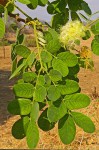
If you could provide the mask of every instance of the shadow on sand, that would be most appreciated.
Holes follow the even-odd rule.
[[[11,117],[11,116],[7,110],[7,106],[10,100],[11,101],[14,97],[12,89],[13,84],[14,86],[15,80],[16,79],[10,80],[9,79],[11,72],[10,71],[6,71],[0,70],[0,125],[4,124],[9,117]]]

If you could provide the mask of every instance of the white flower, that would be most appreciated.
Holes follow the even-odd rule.
[[[85,36],[85,33],[87,29],[86,28],[80,21],[76,20],[77,21],[71,21],[67,23],[65,23],[67,24],[63,26],[60,30],[60,37],[59,35],[60,42],[64,45],[62,46],[68,47],[72,45],[70,44],[74,44],[75,40],[79,40],[80,38]]]

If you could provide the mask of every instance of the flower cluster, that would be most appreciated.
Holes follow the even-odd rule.
[[[62,46],[68,47],[73,45],[75,41],[80,39],[80,38],[85,36],[86,28],[80,21],[76,20],[75,21],[71,21],[67,23],[65,23],[67,24],[63,26],[60,30],[60,38],[59,36],[60,42],[64,45]]]

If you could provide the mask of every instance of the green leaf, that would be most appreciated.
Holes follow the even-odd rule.
[[[73,118],[76,124],[80,127],[86,132],[89,133],[93,133],[95,130],[95,126],[92,121],[89,117],[81,113],[77,112],[71,112]]]
[[[89,39],[91,36],[91,34],[89,30],[88,29],[85,33],[85,36],[81,39],[85,40]]]
[[[57,14],[55,13],[60,12],[59,8],[58,7],[59,1],[53,1],[51,4],[50,2],[47,8],[48,13],[51,14]]]
[[[8,2],[6,5],[7,11],[9,12],[13,12],[14,10],[14,4],[12,2]]]
[[[95,37],[94,37],[97,42],[99,42],[99,35],[95,35]]]
[[[2,18],[0,18],[0,38],[4,38],[3,37],[5,33],[5,26],[4,22]]]
[[[81,3],[82,9],[83,10],[89,15],[93,14],[92,13],[90,7],[88,5],[88,3],[87,3],[84,1]]]
[[[17,69],[13,72],[12,73],[11,77],[10,75],[10,79],[11,79],[17,75],[18,75],[18,74],[25,65],[25,62],[22,63],[22,64],[17,67],[19,68],[15,68]]]
[[[11,114],[18,115],[27,115],[31,112],[31,108],[32,104],[31,106],[31,100],[27,99],[25,99],[19,98],[21,99],[16,99],[10,102],[9,102],[8,106],[8,110]]]
[[[17,69],[17,58],[15,58],[12,62],[11,74],[12,73]]]
[[[67,110],[64,102],[62,102],[59,107],[57,107],[53,105],[51,105],[48,109],[47,114],[48,118],[51,122],[55,122],[62,118],[67,112]]]
[[[59,1],[54,1],[50,3],[47,4],[49,4],[47,8],[48,13],[50,14],[54,14],[63,12],[65,9],[67,4],[67,0],[61,0]]]
[[[0,4],[0,13],[4,13],[4,6]]]
[[[74,11],[71,11],[71,18],[73,21],[76,20],[80,20],[80,18],[78,14]]]
[[[80,41],[81,40],[77,39],[74,41],[76,45],[80,46]]]
[[[57,30],[58,29],[59,31],[60,27],[61,26],[62,26],[66,24],[68,22],[69,18],[69,12],[67,8],[66,8],[64,12],[63,13],[59,13],[53,16],[52,21],[52,27]]]
[[[46,89],[44,86],[38,85],[35,90],[34,93],[34,100],[38,102],[43,102],[47,94]]]
[[[41,67],[40,61],[36,61],[35,68],[38,73]]]
[[[60,13],[65,11],[67,4],[67,0],[59,0],[61,1],[57,1],[59,2],[57,7],[60,11]]]
[[[11,60],[14,61],[12,60],[16,59],[16,55],[15,50],[16,43],[15,43],[11,45]]]
[[[34,101],[32,106],[30,116],[31,120],[32,120],[36,122],[38,120],[39,114],[39,106],[38,102],[36,102]]]
[[[69,67],[72,67],[76,65],[78,62],[77,56],[72,53],[68,52],[63,52],[59,53],[57,57],[63,61],[65,63],[67,63],[65,64]]]
[[[50,85],[48,89],[48,93],[47,97],[50,99],[48,100],[55,101],[60,98],[61,94],[60,95],[60,91],[58,87],[53,85]]]
[[[59,36],[58,32],[55,31],[55,29],[49,28],[47,29],[49,30],[44,33],[44,37],[48,44],[51,40],[56,40],[57,41],[58,40],[59,42]]]
[[[23,60],[24,59],[20,59],[24,61],[22,61],[21,65],[19,65],[17,69],[14,71],[10,78],[11,79],[17,75],[18,75],[18,73],[22,70],[24,66],[26,67],[30,66],[30,68],[32,64],[33,64],[35,56],[35,53],[33,52],[27,57],[28,58]]]
[[[33,64],[35,57],[35,53],[33,51],[27,58],[25,62],[27,66],[31,67],[32,63]]]
[[[77,74],[80,70],[80,68],[78,64],[77,65],[73,67],[69,67],[69,72],[68,76],[73,76]]]
[[[66,84],[64,85],[60,85],[58,86],[62,95],[71,94],[77,92],[79,90],[79,86],[77,82],[76,81],[67,79],[66,82]]]
[[[48,43],[46,47],[47,51],[53,54],[57,52],[57,50],[58,52],[61,46],[59,42],[59,40],[55,39],[52,40]]]
[[[38,6],[38,0],[29,0],[31,3],[34,9]]]
[[[35,72],[27,72],[23,73],[23,80],[26,82],[31,82],[35,80],[37,76]]]
[[[18,43],[21,44],[22,44],[22,43],[24,39],[24,34],[21,34],[17,36]]]
[[[48,31],[52,36],[54,40],[55,39],[58,40],[59,36],[59,34],[54,30],[56,29],[49,28]]]
[[[95,39],[94,39],[91,44],[91,47],[94,54],[99,55],[99,42]]]
[[[56,70],[52,70],[54,69],[50,70],[49,75],[49,76],[51,79],[51,80],[56,82],[57,81],[62,80],[62,76],[61,73]]]
[[[38,120],[38,124],[39,128],[43,130],[44,131],[48,131],[52,129],[53,127],[54,129],[55,123],[53,123],[49,122],[47,115],[47,110],[49,109],[45,109],[41,114]]]
[[[68,0],[68,5],[70,10],[75,11],[82,9],[81,8],[81,4],[82,0]]]
[[[38,0],[38,4],[41,6],[45,6],[48,2],[48,0]]]
[[[7,23],[8,19],[8,12],[6,7],[4,7],[4,23]]]
[[[39,131],[37,126],[35,122],[31,120],[28,126],[26,134],[26,138],[27,144],[30,149],[32,149],[36,148],[37,145],[39,140]]]
[[[87,95],[79,93],[76,93],[76,94],[65,96],[64,101],[65,99],[65,104],[66,104],[68,109],[72,110],[75,109],[79,109],[87,107],[90,103],[90,99]]]
[[[24,83],[24,80],[23,79],[19,79],[17,82],[17,84]]]
[[[33,97],[34,87],[32,84],[28,83],[25,83],[21,84],[15,84],[13,89],[16,96],[19,97],[29,98]]]
[[[59,120],[58,127],[59,136],[61,140],[64,144],[69,144],[74,140],[76,132],[76,127],[74,122],[71,116],[67,115],[66,115],[61,119]]]
[[[44,37],[47,43],[48,43],[53,39],[52,34],[48,31],[47,30],[44,34]]]
[[[18,0],[19,2],[25,4],[29,4],[30,2],[30,0]]]
[[[51,85],[51,80],[49,76],[50,75],[45,74],[44,78],[45,76],[45,82],[47,85]]]
[[[37,80],[37,85],[39,85],[43,86],[45,83],[45,79],[43,75],[39,75],[39,76]]]
[[[52,59],[52,55],[46,51],[42,51],[41,54],[41,58],[44,63],[47,63],[51,61]]]
[[[96,35],[98,35],[99,33],[99,20],[96,24],[91,27],[91,31]]]
[[[59,59],[53,59],[52,64],[53,69],[59,71],[63,77],[67,76],[68,74],[68,69],[67,64],[63,61]]]
[[[12,127],[12,135],[17,139],[22,139],[26,136],[26,132],[28,127],[29,121],[29,117],[25,116],[27,117],[24,117],[15,122]]]
[[[30,49],[29,49],[25,46],[21,45],[17,45],[15,48],[15,50],[16,54],[24,58],[27,58],[31,53]]]

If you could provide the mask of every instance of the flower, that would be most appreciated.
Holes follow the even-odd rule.
[[[89,47],[85,46],[83,46],[82,48],[81,46],[80,57],[84,59],[87,59],[90,58],[88,59],[92,58],[92,53]]]
[[[60,29],[60,34],[59,38],[60,42],[64,45],[63,46],[67,47],[72,46],[72,43],[73,45],[75,41],[80,39],[80,38],[85,36],[85,33],[87,29],[86,28],[80,21],[76,20],[74,21],[70,21]]]

